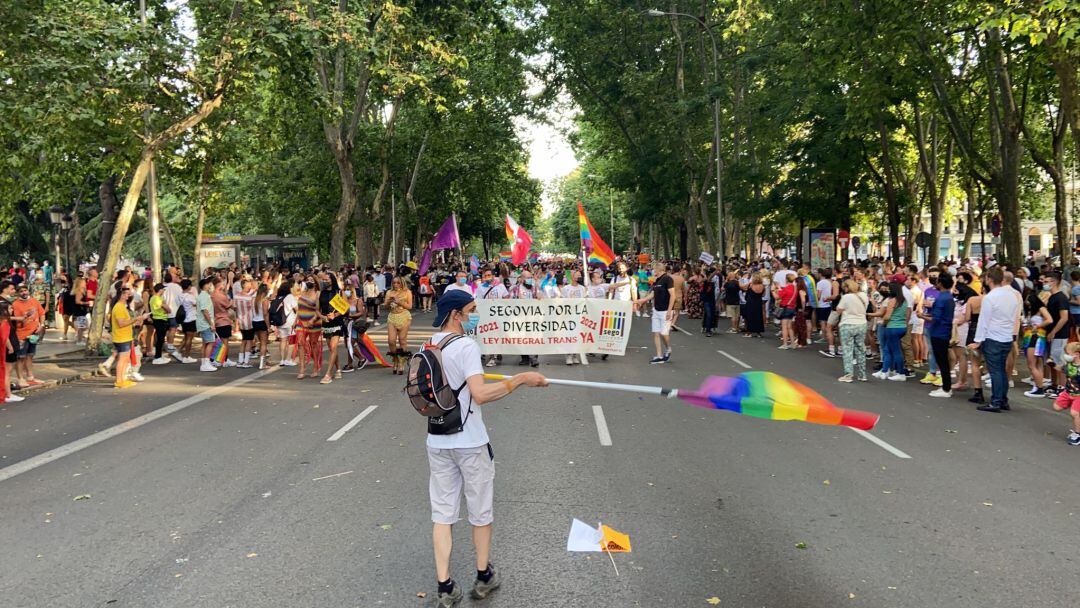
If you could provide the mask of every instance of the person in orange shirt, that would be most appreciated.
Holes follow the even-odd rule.
[[[45,310],[40,302],[30,296],[29,288],[25,284],[21,284],[18,289],[16,298],[12,304],[12,312],[11,321],[16,323],[17,353],[16,371],[20,388],[39,385],[43,383],[34,378],[32,361],[38,341],[43,337],[44,329]]]

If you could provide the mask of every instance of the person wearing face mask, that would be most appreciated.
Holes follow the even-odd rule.
[[[618,264],[616,276],[611,279],[608,292],[611,299],[631,302],[635,302],[638,297],[638,281],[636,276],[629,274],[626,263],[622,262]]]
[[[489,300],[508,299],[510,295],[509,291],[505,286],[501,280],[497,279],[491,269],[484,269],[482,273],[482,278],[474,296],[476,300]],[[493,367],[502,361],[502,354],[490,354],[486,356],[485,367]]]
[[[571,272],[571,278],[570,282],[561,286],[560,297],[567,299],[584,299],[587,294],[586,288],[581,283],[581,272],[576,270]],[[566,365],[572,365],[576,363],[588,364],[585,355],[578,353],[566,354],[565,361]]]
[[[444,293],[451,291],[462,291],[473,295],[472,290],[468,283],[468,274],[463,270],[461,270],[456,273],[454,282],[446,287]]]
[[[531,271],[525,269],[518,278],[518,284],[512,287],[510,291],[510,299],[544,299],[542,293],[538,288],[536,284]],[[530,365],[537,368],[539,364],[539,355],[521,355],[518,365]]]
[[[453,544],[452,527],[458,520],[463,489],[476,555],[476,578],[470,593],[472,599],[483,599],[500,587],[502,580],[490,561],[493,520],[493,487],[495,472],[492,449],[480,406],[502,399],[521,386],[538,387],[548,386],[547,378],[535,372],[525,372],[497,382],[485,383],[479,345],[465,334],[475,330],[479,320],[474,299],[466,291],[448,291],[439,299],[433,327],[439,328],[425,348],[439,348],[442,352],[442,369],[446,384],[456,390],[459,406],[456,415],[429,419],[426,443],[429,467],[429,492],[433,533],[433,546],[438,589],[437,605],[441,607],[457,606],[465,594],[450,576],[450,558]]]

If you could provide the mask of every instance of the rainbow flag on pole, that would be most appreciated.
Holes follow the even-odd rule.
[[[579,200],[578,205],[578,216],[582,245],[588,256],[588,261],[602,264],[606,267],[611,265],[615,259],[615,255],[611,249],[602,239],[599,234],[591,224],[586,216],[581,202]]]

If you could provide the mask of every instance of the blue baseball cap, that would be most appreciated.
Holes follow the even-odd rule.
[[[473,296],[464,290],[456,289],[446,291],[442,297],[437,301],[437,312],[432,327],[440,328],[445,324],[447,316],[454,310],[461,310],[474,300]]]

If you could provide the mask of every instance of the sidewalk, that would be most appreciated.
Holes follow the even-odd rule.
[[[25,397],[33,397],[39,394],[45,389],[68,383],[86,379],[95,375],[95,368],[102,357],[87,357],[84,344],[75,344],[73,332],[69,332],[68,341],[61,340],[61,331],[50,327],[46,333],[45,339],[38,344],[34,362],[34,374],[36,379],[42,381],[42,385],[16,391],[18,395]]]

